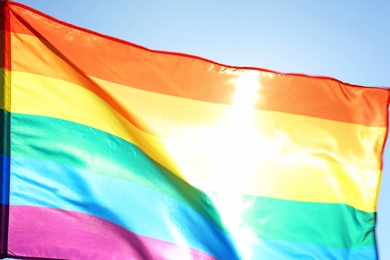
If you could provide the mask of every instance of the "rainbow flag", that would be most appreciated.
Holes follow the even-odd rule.
[[[0,256],[66,259],[377,259],[375,239],[376,204],[381,174],[383,149],[388,129],[389,89],[355,86],[331,78],[277,73],[261,69],[228,66],[190,55],[152,50],[64,23],[18,3],[2,2],[1,7],[1,137],[1,219]]]

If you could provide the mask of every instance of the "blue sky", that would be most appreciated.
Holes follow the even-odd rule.
[[[320,1],[304,0],[274,0],[270,1],[256,0],[237,1],[223,0],[201,0],[187,1],[167,0],[163,1],[137,0],[94,1],[90,0],[16,0],[67,22],[122,39],[153,49],[187,53],[199,56],[230,65],[259,67],[281,72],[301,73],[311,75],[330,76],[349,83],[370,86],[390,87],[390,1],[386,0],[369,1],[335,0]],[[390,145],[387,145],[384,158],[384,169],[378,207],[378,216],[377,235],[381,259],[390,259],[390,157]]]

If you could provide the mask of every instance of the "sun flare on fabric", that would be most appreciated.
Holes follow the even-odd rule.
[[[235,110],[240,109],[249,109],[247,108],[253,109],[254,105],[255,105],[258,98],[258,90],[260,89],[259,78],[259,72],[254,70],[252,71],[244,71],[235,81],[235,92],[233,98],[233,105]]]
[[[218,202],[225,224],[234,232],[235,241],[240,248],[241,252],[249,259],[252,254],[251,249],[245,245],[250,244],[255,237],[251,228],[246,226],[241,222],[242,218],[242,213],[250,206],[250,202],[244,201],[240,194],[233,192],[240,190],[248,184],[240,178],[238,173],[244,171],[248,173],[253,171],[253,163],[263,156],[257,152],[247,153],[241,151],[256,150],[253,141],[256,140],[256,132],[255,115],[256,111],[254,107],[259,97],[258,92],[261,87],[259,83],[259,72],[254,70],[252,71],[244,71],[235,79],[234,84],[235,89],[232,106],[224,121],[223,126],[224,131],[221,131],[224,140],[230,140],[229,148],[222,145],[216,154],[219,162],[217,173],[224,174],[224,187]]]
[[[258,91],[261,87],[259,83],[259,73],[256,71],[242,71],[240,75],[235,79],[234,84],[235,90],[233,98],[233,104],[225,115],[220,127],[222,131],[218,131],[223,139],[220,140],[230,140],[229,147],[225,145],[221,145],[219,149],[216,153],[225,167],[224,172],[229,173],[225,178],[230,179],[232,183],[227,184],[228,188],[232,185],[238,185],[236,171],[250,171],[252,162],[260,155],[255,153],[250,153],[251,155],[240,152],[254,149],[253,142],[258,134],[256,124],[256,110],[253,108],[258,100]]]

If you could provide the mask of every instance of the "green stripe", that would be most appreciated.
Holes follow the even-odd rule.
[[[30,115],[12,114],[12,156],[27,157],[53,161],[66,164],[100,174],[142,185],[167,195],[190,206],[221,229],[226,229],[232,232],[241,228],[246,229],[255,236],[259,238],[282,241],[311,243],[333,248],[355,248],[375,245],[374,233],[375,221],[375,213],[368,213],[357,210],[350,206],[343,204],[300,202],[252,196],[246,196],[238,195],[240,209],[234,210],[237,204],[230,203],[231,194],[209,194],[212,200],[201,191],[189,185],[163,167],[153,161],[132,144],[120,138],[86,126],[58,119]],[[241,219],[240,223],[234,222],[235,216]],[[225,226],[222,224],[221,217]],[[142,177],[139,172],[143,173]]]
[[[242,200],[243,205],[252,205],[242,213],[243,225],[249,224],[256,228],[253,229],[255,236],[265,239],[312,243],[332,248],[361,248],[375,245],[375,222],[376,213],[369,213],[358,210],[346,204],[317,203],[309,202],[302,202],[250,196],[245,196]]]
[[[120,138],[93,128],[63,120],[45,117],[12,113],[11,117],[13,121],[12,125],[11,152],[12,156],[48,160],[72,166],[98,174],[138,184],[152,189],[171,197],[180,202],[190,206],[219,228],[224,230],[218,213],[207,195],[185,182],[165,168],[148,157],[134,145]],[[142,177],[139,172],[143,173]]]
[[[2,124],[2,126],[0,128],[0,137],[1,135],[0,143],[1,141],[0,147],[1,151],[0,152],[1,154],[9,156],[10,153],[9,148],[9,138],[10,118],[10,114],[8,111],[1,109],[0,110],[0,121]]]

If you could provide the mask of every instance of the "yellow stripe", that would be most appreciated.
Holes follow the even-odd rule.
[[[0,68],[0,88],[1,86],[0,93],[0,109],[4,109],[8,111],[10,111],[11,104],[10,101],[10,72],[7,70],[3,68]]]
[[[339,147],[354,142],[361,142],[375,153],[380,152],[386,129],[382,127],[369,127],[280,113],[231,108],[227,106],[166,96],[121,86],[95,79],[95,83],[106,91],[131,111],[132,116],[144,120],[141,124],[148,125],[152,123],[152,130],[164,129],[164,137],[157,137],[138,129],[113,110],[101,99],[86,89],[61,80],[20,72],[12,72],[12,112],[39,115],[64,119],[90,126],[118,136],[135,144],[152,158],[192,184],[203,189],[247,194],[293,200],[318,202],[345,203],[369,212],[375,211],[376,196],[380,174],[378,162],[370,159],[369,167],[352,166],[359,158],[354,158],[352,163],[347,157],[353,153],[352,149],[344,156],[336,152],[342,151]],[[288,130],[295,129],[295,135],[290,136]],[[329,133],[333,128],[337,134]],[[241,116],[244,111],[249,117]],[[158,110],[158,117],[152,114]],[[338,157],[344,157],[340,164]],[[232,134],[241,139],[232,138]]]

